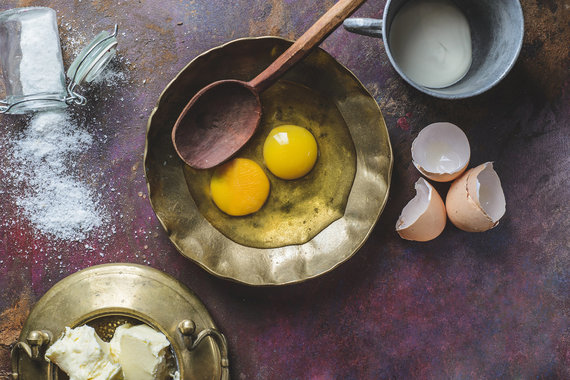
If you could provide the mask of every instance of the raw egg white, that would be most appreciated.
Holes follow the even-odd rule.
[[[428,241],[434,239],[441,234],[445,227],[447,218],[446,211],[442,198],[432,185],[428,183],[425,179],[419,178],[415,184],[416,196],[404,207],[396,225],[396,230],[403,239],[418,241]]]
[[[282,125],[271,130],[265,141],[263,148],[263,155],[266,166],[277,177],[288,180],[300,178],[307,174],[313,167],[317,159],[318,151],[316,141],[314,137],[307,129],[294,125]]]
[[[231,216],[244,216],[258,211],[263,205],[268,198],[270,187],[269,181],[264,171],[258,164],[251,160],[242,158],[237,158],[216,169],[210,181],[210,190],[213,201],[220,210]]]

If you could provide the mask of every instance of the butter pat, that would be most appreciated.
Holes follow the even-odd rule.
[[[124,380],[152,380],[169,378],[165,358],[166,350],[170,343],[163,334],[146,325],[141,325],[133,326],[126,324],[118,327],[110,343],[110,353],[112,360],[119,363],[122,368]]]
[[[98,336],[93,328],[85,325],[73,329],[66,327],[64,335],[48,348],[45,355],[46,358],[57,365],[69,376],[70,380],[111,380],[120,378],[120,365],[111,361],[109,344],[102,341]]]

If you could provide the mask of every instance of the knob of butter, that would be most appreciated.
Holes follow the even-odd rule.
[[[56,364],[69,376],[70,380],[112,380],[120,378],[121,369],[119,364],[112,362],[110,355],[110,348],[108,343],[102,341],[98,336],[92,327],[85,325],[72,329],[66,326],[64,335],[48,348],[45,354],[45,358]]]
[[[133,326],[126,324],[118,327],[110,343],[110,353],[112,360],[119,363],[122,368],[124,380],[147,380],[164,379],[169,378],[168,370],[165,358],[166,350],[170,343],[163,334],[144,324]]]

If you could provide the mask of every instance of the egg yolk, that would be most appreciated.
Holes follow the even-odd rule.
[[[219,209],[227,214],[234,216],[241,216],[250,214],[259,210],[265,202],[269,194],[270,186],[269,180],[263,170],[258,164],[251,160],[242,158],[237,158],[219,167],[215,170],[210,183],[210,188],[213,201]]]
[[[299,178],[307,174],[313,167],[317,159],[317,144],[315,139],[311,133],[306,129],[302,127],[293,125],[282,125],[271,130],[265,141],[263,148],[263,154],[266,166],[275,176],[287,180]]]

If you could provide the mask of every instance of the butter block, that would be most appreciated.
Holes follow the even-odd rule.
[[[46,359],[54,363],[60,368],[69,376],[70,380],[115,380],[120,378],[120,365],[112,361],[110,355],[110,345],[102,341],[92,327],[85,325],[72,329],[66,326],[64,335],[48,348],[45,355]]]
[[[167,348],[170,344],[163,334],[146,325],[138,325],[134,326],[127,324],[118,327],[110,343],[110,354],[113,361],[120,364],[123,374],[124,380],[157,380],[170,378],[167,369],[166,361],[165,357]]]

